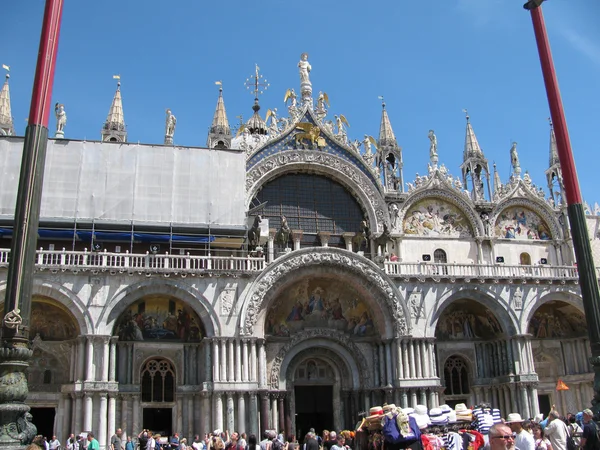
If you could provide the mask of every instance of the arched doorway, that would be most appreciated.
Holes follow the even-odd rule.
[[[447,358],[444,364],[444,377],[443,381],[445,388],[444,395],[445,399],[445,403],[452,407],[459,403],[463,403],[468,404],[470,395],[470,384],[471,375],[469,365],[464,357],[455,354]]]
[[[172,409],[175,405],[176,379],[176,373],[173,363],[166,358],[156,357],[148,360],[142,365],[140,374],[141,386],[141,399],[143,411],[143,428],[151,430],[164,436],[170,436],[172,433]]]

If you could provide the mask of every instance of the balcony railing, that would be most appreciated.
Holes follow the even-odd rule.
[[[235,257],[179,255],[146,253],[146,254],[95,252],[84,251],[48,250],[38,249],[36,253],[36,269],[41,270],[73,270],[106,271],[155,273],[179,273],[192,274],[206,272],[259,272],[265,269],[265,257]],[[10,249],[0,249],[0,267],[7,267],[9,262]]]
[[[561,266],[539,265],[534,266],[522,265],[488,264],[467,264],[445,263],[417,263],[391,262],[386,261],[384,265],[385,273],[391,276],[425,278],[448,278],[463,279],[468,278],[511,279],[520,278],[524,279],[557,280],[578,280],[578,269],[573,266]],[[600,268],[596,268],[596,274],[600,279]]]

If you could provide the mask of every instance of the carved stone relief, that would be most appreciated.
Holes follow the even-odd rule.
[[[221,308],[221,316],[229,316],[234,308],[235,301],[237,289],[237,283],[227,283],[219,295],[219,301]]]

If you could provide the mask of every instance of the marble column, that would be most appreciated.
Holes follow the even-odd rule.
[[[112,382],[116,381],[116,346],[118,339],[117,335],[110,338],[110,345],[109,354],[110,352],[109,361],[109,375],[108,380]]]
[[[266,392],[261,392],[260,395],[261,404],[260,417],[260,436],[264,431],[269,429],[269,394]]]
[[[386,384],[386,377],[385,362],[384,345],[381,343],[377,345],[379,361],[380,386],[385,386]]]
[[[187,403],[187,436],[193,437],[196,432],[194,425],[194,394],[188,394]]]
[[[259,381],[258,379],[259,388],[266,388],[266,351],[263,338],[258,340],[259,359],[258,363],[259,375]]]
[[[62,431],[63,425],[65,421],[64,410],[64,397],[60,396],[58,399],[58,404],[56,410],[55,418],[52,433],[57,434]]]
[[[538,397],[537,388],[533,385],[529,387],[530,409],[530,413],[532,414],[528,417],[535,417],[538,413],[539,415],[539,408]],[[581,405],[581,402],[578,406],[578,409]]]
[[[412,379],[416,377],[416,373],[415,360],[413,340],[409,340],[408,343],[409,354],[410,368],[410,378]]]
[[[213,338],[212,342],[213,346],[213,379],[215,382],[220,381],[220,359],[218,342],[216,338]]]
[[[210,405],[211,400],[210,393],[206,391],[202,391],[201,396],[201,408],[202,428],[204,433],[209,433],[217,427],[211,427],[211,417],[213,416]]]
[[[387,382],[386,385],[388,386],[392,386],[393,384],[392,369],[392,360],[390,343],[389,341],[384,344],[385,348],[386,362],[386,378]]]
[[[214,368],[213,367],[212,355],[214,355],[214,352],[212,352],[213,347],[211,338],[205,338],[204,351],[205,360],[204,365],[205,363],[204,371],[205,369],[204,381],[209,383],[212,379],[213,373]],[[218,364],[215,362],[215,366]]]
[[[402,355],[404,370],[404,374],[403,379],[407,379],[411,378],[411,374],[410,376],[411,371],[410,367],[408,354],[408,350],[407,346],[408,346],[407,340],[403,339],[401,342]]]
[[[289,391],[285,398],[285,418],[284,416],[285,424],[285,432],[286,436],[284,436],[287,441],[294,433],[292,426],[292,418],[291,413],[292,409],[291,402],[291,394]]]
[[[236,381],[235,374],[236,367],[235,364],[235,340],[230,338],[228,341],[228,375],[227,380],[231,382]]]
[[[355,237],[355,233],[343,233],[342,236],[344,239],[346,246],[346,250],[350,252],[354,251],[353,250],[353,238]]]
[[[240,339],[234,340],[235,350],[235,381],[238,382],[242,381],[242,374],[241,376],[242,368],[242,343]]]
[[[249,343],[250,347],[250,361],[251,365],[250,370],[250,381],[256,382],[258,375],[257,376],[258,371],[257,344],[255,340],[251,340]]]
[[[115,394],[110,393],[108,397],[108,421],[107,436],[112,436],[112,434],[116,432],[116,398]]]
[[[246,420],[245,397],[245,393],[242,391],[238,393],[238,414],[237,412],[238,424],[237,429],[240,434],[248,431],[248,427],[246,425]]]
[[[303,235],[303,230],[291,230],[292,238],[293,240],[294,250],[300,250],[301,248],[301,242]]]
[[[95,381],[95,377],[94,346],[94,335],[87,335],[87,364],[86,381]],[[90,431],[89,429],[85,431]]]
[[[429,389],[429,403],[428,408],[430,409],[434,407],[435,403],[435,390],[433,389]]]
[[[226,413],[227,423],[227,428],[231,433],[235,428],[235,422],[234,405],[233,392],[226,392],[227,409]],[[234,349],[230,346],[231,350]]]
[[[243,365],[242,380],[244,382],[248,382],[249,380],[249,370],[248,363],[249,365],[248,354],[248,341],[247,339],[243,339],[241,343],[242,347],[242,367]]]
[[[399,338],[396,342],[397,364],[397,372],[398,370],[397,378],[400,379],[404,379],[403,354],[402,356],[401,347],[401,341]]]
[[[250,404],[250,422],[249,426],[246,430],[248,435],[253,434],[259,436],[258,415],[258,407],[257,394],[254,392],[250,392],[249,396]]]
[[[99,393],[99,411],[98,424],[96,428],[98,431],[97,439],[99,442],[100,450],[106,449],[107,439],[107,393]],[[108,344],[108,339],[105,339],[107,346]]]
[[[216,392],[212,395],[214,396],[215,407],[214,427],[216,429],[223,429],[223,403],[222,396],[221,392]]]
[[[87,393],[84,396],[84,400],[85,406],[83,426],[84,430],[81,430],[88,432],[93,430],[93,421],[92,423],[93,415],[93,398],[91,394]]]
[[[401,402],[402,408],[407,408],[409,407],[408,402],[408,398],[407,391],[406,389],[402,389],[401,392]]]
[[[278,404],[279,422],[278,420],[279,427],[277,430],[278,432],[285,429],[284,434],[284,440],[287,434],[287,430],[285,424],[285,396],[281,391],[278,395]]]
[[[529,407],[529,401],[527,391],[527,389],[525,385],[521,385],[520,387],[521,399],[522,402],[521,409],[522,416],[527,418],[531,417]]]
[[[63,437],[67,436],[71,433],[70,428],[71,424],[72,406],[71,398],[69,394],[62,395],[63,411],[63,419],[61,428],[56,431],[61,433]]]
[[[279,431],[279,427],[278,404],[278,394],[276,393],[272,393],[271,396],[271,411],[272,415],[271,420],[272,428],[277,432]]]
[[[83,382],[85,378],[85,364],[86,342],[86,336],[78,336],[77,359],[77,367],[76,382]],[[73,432],[79,432],[78,430]]]
[[[267,252],[268,262],[270,263],[274,261],[274,241],[277,231],[276,229],[271,228],[269,229],[268,238],[268,243],[267,241],[268,249],[268,254]]]
[[[421,339],[420,344],[421,357],[422,377],[425,378],[429,378],[430,376],[428,368],[428,361],[427,354],[426,341]]]
[[[175,417],[173,421],[175,430],[174,431],[180,433],[178,434],[183,434],[183,415],[184,395],[176,395]]]
[[[412,344],[414,348],[415,370],[415,372],[416,378],[420,379],[423,378],[422,371],[421,359],[420,344],[419,340],[414,340],[413,339]]]
[[[129,403],[127,395],[120,395],[121,403],[121,427],[124,433],[126,433],[129,437],[129,435],[133,436],[134,431],[131,426],[128,419],[128,403]]]
[[[131,399],[132,407],[132,430],[131,430],[134,435],[137,431],[142,429],[142,425],[140,422],[140,396],[137,394],[133,394]]]
[[[221,352],[220,354],[221,358],[220,365],[221,381],[228,381],[227,366],[228,362],[227,357],[227,339],[223,338],[221,338],[221,349],[220,347]]]
[[[101,381],[106,382],[108,381],[109,373],[110,348],[109,344],[110,344],[110,336],[101,336],[102,348],[102,360],[101,364],[102,374]]]
[[[415,408],[418,403],[416,389],[410,389],[411,397],[411,407]]]

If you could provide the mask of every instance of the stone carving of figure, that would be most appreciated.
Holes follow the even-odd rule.
[[[398,229],[399,211],[399,209],[396,203],[391,203],[389,206],[389,210],[391,221],[392,230],[393,229]]]
[[[56,124],[56,133],[59,134],[64,134],[64,128],[66,124],[67,120],[67,116],[63,104],[56,103],[55,108],[55,114],[57,123]]]
[[[365,134],[364,136],[364,140],[362,141],[364,145],[365,151],[365,155],[371,155],[372,153],[371,147],[371,143],[368,135]]]
[[[280,246],[284,248],[288,246],[289,239],[291,232],[291,230],[288,224],[286,216],[281,215],[281,225],[279,230],[277,234],[277,241]]]
[[[515,142],[514,141],[510,150],[511,164],[513,168],[515,175],[519,176],[521,172],[521,169],[518,155],[517,150],[517,143]]]
[[[337,132],[337,137],[341,137],[342,141],[345,141],[347,135],[344,122],[341,115],[339,116],[335,115],[334,117],[335,119],[336,125],[338,129]]]
[[[301,58],[298,64],[299,70],[300,80],[301,84],[311,84],[309,77],[309,74],[312,68],[308,61],[308,53],[302,53],[300,58]]]
[[[279,131],[278,127],[277,108],[272,109],[270,115],[271,120],[269,128],[269,133],[273,136],[277,135]]]
[[[177,122],[176,118],[172,113],[170,109],[166,109],[166,126],[165,135],[168,136],[173,137],[175,131],[176,123]]]
[[[433,164],[437,164],[438,159],[437,146],[437,139],[434,130],[429,130],[428,139],[429,137],[430,143],[430,147],[429,151],[430,155],[430,159]]]

